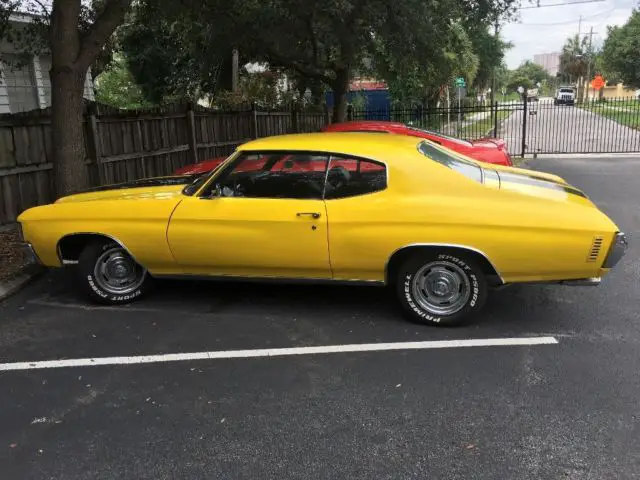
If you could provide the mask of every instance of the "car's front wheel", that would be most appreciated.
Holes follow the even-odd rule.
[[[104,240],[92,243],[85,247],[79,258],[78,266],[79,280],[82,289],[94,301],[105,304],[120,304],[127,303],[142,296],[150,289],[152,280],[146,269],[139,265],[123,247],[116,242]]]
[[[458,253],[421,254],[408,259],[400,269],[397,280],[397,291],[402,307],[412,321],[431,325],[456,325],[466,320],[481,309],[486,300],[488,287],[484,274],[474,261]]]

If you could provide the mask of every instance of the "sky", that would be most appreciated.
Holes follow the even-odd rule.
[[[508,68],[512,69],[517,67],[524,61],[533,59],[534,54],[557,52],[561,51],[566,38],[578,33],[580,15],[582,19],[581,32],[586,34],[592,26],[594,32],[593,39],[594,45],[601,46],[606,37],[607,25],[621,25],[625,23],[631,14],[632,9],[639,6],[639,0],[605,0],[591,3],[521,9],[518,20],[502,27],[501,33],[504,39],[513,43],[513,48],[508,51],[505,58]],[[579,0],[540,0],[540,5],[545,5],[574,2]],[[526,7],[536,5],[523,0],[522,6]]]

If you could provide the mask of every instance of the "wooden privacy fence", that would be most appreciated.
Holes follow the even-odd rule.
[[[220,111],[187,104],[177,104],[163,109],[143,111],[122,111],[99,105],[89,105],[84,116],[84,137],[85,163],[92,186],[125,182],[147,177],[167,175],[184,165],[229,154],[240,144],[255,138],[290,133],[317,131],[328,122],[328,112],[291,109],[284,111],[264,111],[254,106],[234,111]],[[30,207],[51,202],[55,198],[51,146],[51,128],[50,111],[46,109],[21,114],[0,116],[0,224],[13,222],[21,212]]]

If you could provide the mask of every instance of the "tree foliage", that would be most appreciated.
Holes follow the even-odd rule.
[[[612,77],[617,77],[624,83],[629,86],[640,88],[640,11],[634,10],[626,24],[622,26],[608,27],[608,36],[604,43],[602,51],[602,66],[604,67],[605,73]]]
[[[566,82],[575,81],[585,76],[589,67],[588,62],[593,60],[594,54],[593,49],[589,50],[588,37],[580,38],[577,34],[567,39],[563,47],[560,59],[559,77]]]
[[[433,0],[327,0],[321,2],[309,2],[305,0],[185,0],[160,4],[151,0],[141,0],[137,8],[138,34],[135,41],[125,43],[133,62],[153,50],[153,44],[160,45],[158,51],[172,51],[168,41],[177,42],[195,63],[185,70],[202,80],[196,66],[215,64],[235,46],[246,60],[265,62],[278,69],[286,69],[308,82],[332,88],[336,99],[335,118],[342,119],[346,111],[346,92],[354,72],[366,68],[364,59],[370,60],[377,72],[393,74],[408,65],[417,70],[420,63],[436,71],[441,68],[447,68],[447,78],[452,64],[463,63],[471,66],[470,71],[474,73],[479,64],[464,45],[470,38],[459,31],[456,25],[468,25],[512,4],[514,0],[454,0],[446,3]],[[195,81],[202,91],[215,89],[218,84],[213,82]],[[167,71],[161,71],[155,78],[170,82]],[[172,63],[166,54],[167,64],[182,68],[179,56]]]
[[[98,76],[94,78],[96,97],[97,102],[123,109],[139,109],[153,106],[154,104],[148,101],[143,93],[141,88],[135,81],[124,58],[120,55],[116,54],[103,72]]]

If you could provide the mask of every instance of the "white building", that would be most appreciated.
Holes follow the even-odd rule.
[[[549,53],[538,54],[534,55],[533,59],[533,63],[539,65],[545,69],[549,75],[555,77],[559,71],[560,65],[560,59],[561,53],[557,52]]]
[[[51,67],[51,55],[32,56],[28,63],[20,68],[14,68],[6,63],[0,63],[0,113],[17,113],[36,109],[45,108],[51,105],[51,86],[49,76],[49,71]],[[0,45],[1,58],[10,60],[20,58],[10,43],[3,41]],[[84,95],[86,99],[95,100],[92,78],[89,70],[85,79],[85,88]],[[34,16],[24,14],[11,14],[10,21],[17,26],[31,22]]]

